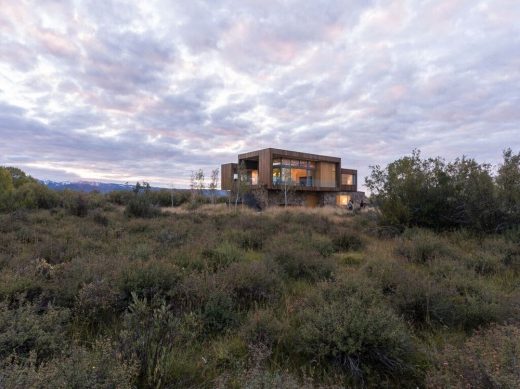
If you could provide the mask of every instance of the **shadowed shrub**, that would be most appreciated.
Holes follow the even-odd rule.
[[[182,277],[181,271],[173,264],[153,260],[145,262],[138,261],[133,263],[123,270],[120,276],[118,284],[125,300],[129,300],[133,291],[137,296],[151,298],[156,295],[165,296],[171,291],[176,288]]]
[[[298,279],[306,279],[311,281],[315,281],[332,277],[336,269],[336,263],[330,258],[324,257],[317,251],[310,248],[305,248],[305,244],[293,242],[291,235],[281,235],[271,242],[268,252],[268,257],[275,261],[289,278]]]
[[[243,257],[244,253],[239,249],[235,246],[227,242],[222,242],[214,248],[209,249],[205,250],[202,254],[205,260],[206,260],[207,266],[210,270],[215,271],[221,268],[227,267],[232,263],[240,261]]]
[[[332,240],[334,246],[337,251],[354,251],[362,249],[364,245],[363,241],[359,233],[347,230],[340,230],[333,235]]]
[[[27,358],[32,350],[35,354],[35,357],[38,362],[50,359],[66,347],[66,338],[64,337],[70,318],[70,313],[68,309],[59,308],[55,308],[51,306],[43,306],[38,303],[30,303],[25,301],[21,298],[11,307],[5,302],[0,302],[0,360],[13,353],[22,358]]]
[[[237,263],[231,266],[217,277],[220,281],[229,292],[238,306],[246,309],[254,304],[271,304],[277,301],[281,295],[283,288],[283,284],[281,279],[278,274],[279,270],[278,266],[274,263],[263,260],[258,261]]]
[[[358,281],[347,280],[342,282],[325,283],[314,293],[309,294],[298,306],[290,319],[292,330],[286,333],[283,342],[286,353],[299,355],[304,360],[312,360],[321,366],[332,366],[348,374],[352,382],[360,383],[368,381],[374,383],[391,382],[393,375],[405,376],[414,376],[410,370],[411,362],[416,354],[412,340],[403,321],[382,303],[381,299],[371,287]]]
[[[433,260],[437,258],[446,257],[451,255],[451,248],[447,242],[434,233],[423,229],[413,229],[405,231],[397,246],[397,253],[412,262],[419,263],[424,263]]]
[[[0,387],[11,388],[76,388],[80,389],[97,388],[111,388],[130,389],[134,387],[134,383],[138,373],[138,364],[132,359],[125,361],[117,350],[114,343],[105,339],[95,341],[92,349],[77,345],[73,345],[70,349],[65,349],[57,358],[38,364],[35,353],[31,353],[28,359],[21,359],[15,356],[9,360],[4,360],[0,377]]]
[[[137,195],[128,201],[125,209],[125,213],[128,217],[147,218],[151,218],[156,217],[161,215],[161,211],[153,205],[146,195]]]
[[[520,388],[520,330],[519,326],[509,325],[501,326],[495,325],[488,329],[478,331],[460,347],[448,344],[436,355],[435,363],[428,373],[426,381],[428,388],[450,387],[455,388]]]

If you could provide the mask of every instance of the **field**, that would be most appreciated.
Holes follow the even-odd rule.
[[[517,234],[476,234],[461,230],[439,233],[417,228],[399,232],[377,226],[375,212],[351,213],[337,209],[273,209],[260,213],[218,205],[173,208],[147,218],[131,217],[120,207],[108,201],[86,204],[84,212],[73,212],[65,207],[0,213],[0,387],[205,388],[473,387],[520,388],[520,251]]]

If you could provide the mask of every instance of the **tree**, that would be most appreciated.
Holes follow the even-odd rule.
[[[237,172],[236,178],[233,184],[235,196],[235,211],[237,208],[238,202],[240,198],[243,198],[244,194],[248,191],[250,187],[247,177],[247,171],[246,166],[244,161],[241,161],[238,167]]]
[[[136,184],[132,190],[134,193],[134,194],[138,195],[142,189],[142,184],[141,186],[140,182],[136,182]]]
[[[190,183],[190,187],[192,195],[192,204],[195,204],[198,198],[201,194],[202,192],[205,188],[205,184],[204,179],[205,181],[204,173],[202,169],[199,169],[199,170],[191,172]]]
[[[13,181],[10,172],[6,168],[0,167],[0,210],[4,210],[10,208],[11,204],[12,196],[14,189]]]
[[[211,181],[209,187],[211,194],[211,198],[212,204],[215,204],[216,198],[216,191],[218,183],[219,173],[219,169],[217,168],[211,171]]]
[[[5,169],[9,172],[12,178],[12,181],[15,188],[18,188],[25,184],[30,183],[35,183],[38,181],[33,178],[20,169],[15,167],[6,167]]]
[[[517,154],[513,154],[512,150],[509,148],[503,152],[504,161],[499,167],[496,181],[500,206],[508,225],[520,224],[520,152]]]
[[[441,157],[421,159],[420,150],[414,150],[411,156],[406,156],[389,164],[384,169],[379,166],[371,166],[371,175],[365,179],[366,185],[372,193],[371,199],[378,208],[381,214],[380,221],[384,224],[396,226],[403,228],[407,226],[417,226],[433,228],[437,230],[464,227],[479,231],[494,231],[500,223],[501,217],[497,204],[497,192],[491,172],[491,166],[487,164],[479,164],[475,160],[464,157],[456,159],[453,163],[446,163]]]
[[[286,168],[282,168],[281,177],[281,185],[284,196],[284,207],[287,207],[290,197],[291,194],[294,189],[294,182],[292,179],[292,177],[290,169]]]

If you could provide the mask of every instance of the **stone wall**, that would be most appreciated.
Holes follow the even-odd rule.
[[[336,206],[336,196],[340,194],[345,194],[350,195],[355,205],[358,205],[362,199],[366,200],[364,196],[364,192],[316,192],[294,191],[290,191],[288,194],[288,205],[295,206],[304,206],[309,203],[308,200],[308,196],[317,195],[318,197],[317,205],[322,206]],[[282,190],[268,190],[265,188],[256,188],[251,190],[250,194],[254,197],[259,208],[264,209],[270,206],[282,206],[285,204],[284,193]]]

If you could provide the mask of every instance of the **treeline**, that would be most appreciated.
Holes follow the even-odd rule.
[[[18,168],[14,167],[0,167],[0,212],[10,212],[18,210],[65,208],[72,214],[76,216],[86,216],[89,210],[93,210],[106,205],[112,205],[125,206],[128,216],[148,217],[155,216],[159,213],[159,207],[178,207],[186,204],[195,207],[202,204],[221,201],[216,195],[216,186],[209,186],[206,194],[202,185],[201,190],[194,189],[190,190],[175,189],[171,190],[167,189],[153,190],[147,182],[137,182],[132,190],[119,190],[103,194],[96,192],[85,193],[68,190],[56,191],[47,187]]]
[[[520,223],[520,153],[514,154],[510,148],[503,152],[503,161],[495,171],[491,165],[477,162],[473,159],[464,157],[448,162],[439,157],[422,159],[419,150],[414,150],[411,155],[399,159],[382,168],[378,166],[371,166],[371,173],[366,179],[366,185],[372,193],[371,201],[379,208],[381,224],[396,227],[400,229],[417,226],[431,228],[437,230],[448,230],[460,228],[486,233],[502,231],[518,227]]]

